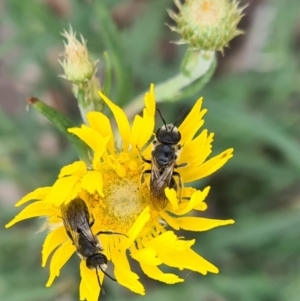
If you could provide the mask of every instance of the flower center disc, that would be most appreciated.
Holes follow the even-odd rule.
[[[100,198],[97,200],[93,199],[92,206],[96,221],[99,221],[98,228],[104,231],[109,230],[123,233],[129,230],[139,215],[149,203],[150,198],[148,188],[147,190],[147,185],[141,185],[140,174],[129,172],[127,173],[126,177],[121,177],[117,175],[115,171],[111,170],[112,171],[106,171],[103,177],[103,188],[104,198]]]

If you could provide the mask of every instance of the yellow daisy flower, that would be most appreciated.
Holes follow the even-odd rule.
[[[234,223],[233,219],[222,220],[191,216],[191,210],[204,211],[208,207],[204,201],[211,187],[199,190],[186,186],[187,183],[209,176],[221,167],[232,157],[233,149],[229,149],[210,159],[207,159],[212,150],[213,134],[205,130],[197,134],[204,122],[205,109],[201,109],[202,99],[198,100],[178,129],[182,137],[180,141],[182,148],[177,164],[187,163],[184,167],[178,168],[184,185],[181,190],[181,196],[172,188],[165,188],[165,194],[168,201],[165,208],[157,208],[152,201],[148,178],[142,184],[141,179],[142,172],[150,166],[141,159],[139,149],[145,158],[151,158],[151,145],[146,146],[153,136],[156,108],[153,84],[150,90],[145,96],[145,106],[142,116],[135,116],[133,124],[130,124],[123,110],[101,93],[102,98],[114,115],[121,139],[120,143],[116,142],[109,119],[101,112],[88,112],[87,117],[88,125],[83,125],[79,128],[72,128],[68,131],[81,138],[91,149],[93,153],[91,167],[82,161],[77,161],[62,168],[57,180],[52,186],[39,188],[23,197],[15,206],[20,206],[32,200],[6,227],[10,227],[16,223],[25,219],[41,216],[47,216],[50,231],[44,242],[42,252],[42,266],[46,265],[48,258],[52,254],[50,265],[50,276],[46,286],[51,286],[55,278],[59,276],[61,269],[77,249],[67,234],[62,219],[61,205],[66,205],[75,199],[80,198],[86,203],[90,216],[95,219],[90,231],[95,235],[100,231],[108,231],[122,233],[126,235],[97,235],[107,258],[114,265],[114,276],[118,283],[139,294],[144,295],[145,290],[136,273],[132,272],[127,258],[128,254],[139,263],[143,272],[150,278],[169,284],[185,281],[174,273],[165,273],[159,267],[163,264],[180,270],[188,269],[205,275],[209,272],[218,274],[218,268],[191,249],[196,239],[185,240],[175,234],[175,230],[204,231],[217,227]],[[97,301],[100,291],[95,271],[89,269],[84,259],[80,262],[80,300]],[[105,275],[99,272],[101,284]]]

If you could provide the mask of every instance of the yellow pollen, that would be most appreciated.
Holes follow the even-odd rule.
[[[139,191],[140,187],[139,183],[123,178],[124,179],[119,179],[109,188],[110,194],[106,197],[105,201],[107,204],[108,210],[112,215],[121,220],[127,221],[132,218],[133,215],[141,213],[143,209],[140,199]]]
[[[94,195],[92,198],[92,205],[95,218],[99,223],[98,227],[103,230],[108,230],[117,232],[126,233],[132,226],[137,218],[144,209],[145,207],[149,206],[150,201],[149,190],[146,185],[141,185],[141,169],[142,165],[137,161],[125,154],[120,153],[117,158],[110,157],[107,165],[106,163],[102,174],[103,180],[103,189],[104,197],[102,198]],[[120,174],[120,169],[123,172]]]

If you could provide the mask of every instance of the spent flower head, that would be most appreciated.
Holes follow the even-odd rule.
[[[243,32],[236,27],[243,15],[242,12],[244,8],[239,8],[237,0],[186,0],[184,4],[181,4],[180,0],[174,0],[175,3],[179,10],[179,13],[177,14],[170,10],[168,12],[170,16],[177,24],[177,26],[169,26],[171,30],[180,34],[181,38],[176,44],[189,44],[189,47],[194,50],[217,51],[222,51],[234,37],[242,33]]]
[[[91,79],[95,72],[95,66],[96,62],[92,63],[89,57],[86,42],[81,34],[80,36],[80,40],[77,39],[76,34],[70,26],[69,32],[65,30],[62,34],[66,39],[66,42],[64,42],[65,49],[63,61],[60,61],[65,73],[64,77],[73,83],[78,84],[85,83]]]
[[[203,117],[207,110],[201,108],[203,99],[199,98],[178,129],[181,134],[181,153],[177,160],[175,168],[179,173],[183,184],[180,191],[173,186],[164,189],[166,203],[162,206],[158,205],[151,191],[150,178],[144,172],[151,167],[145,160],[151,160],[152,145],[147,143],[153,138],[156,107],[153,84],[145,97],[145,105],[142,116],[136,115],[131,125],[123,110],[101,93],[101,97],[114,115],[122,141],[116,141],[109,119],[101,112],[88,112],[87,117],[88,125],[69,129],[69,131],[84,141],[93,151],[91,166],[80,160],[62,168],[53,186],[39,188],[23,197],[15,206],[19,206],[32,201],[5,227],[9,227],[22,220],[45,215],[49,226],[49,232],[45,240],[42,251],[42,266],[45,266],[51,254],[50,269],[50,276],[46,286],[51,286],[55,278],[59,276],[61,269],[77,249],[68,235],[62,220],[62,209],[76,200],[83,200],[94,222],[90,224],[92,233],[97,236],[103,249],[103,253],[114,267],[114,276],[119,284],[138,294],[145,295],[145,290],[136,273],[131,270],[128,254],[139,263],[142,270],[148,277],[169,284],[176,284],[185,280],[174,271],[164,272],[160,267],[164,265],[181,270],[186,269],[206,275],[208,273],[218,273],[218,268],[193,250],[195,239],[183,239],[181,233],[178,237],[176,233],[179,229],[190,231],[201,232],[217,227],[234,223],[232,219],[224,220],[201,217],[203,211],[207,209],[205,199],[211,187],[198,190],[186,184],[207,177],[219,169],[232,157],[233,149],[229,149],[209,159],[212,149],[213,134],[205,129],[199,132],[204,123]],[[100,290],[95,271],[88,268],[85,258],[80,261],[80,300],[97,301]],[[102,231],[110,231],[113,235],[96,234]],[[104,273],[99,272],[100,282],[103,283]],[[145,181],[140,180],[144,173]]]

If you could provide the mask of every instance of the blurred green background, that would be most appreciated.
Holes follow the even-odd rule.
[[[159,105],[168,122],[173,122],[184,107],[191,107],[199,96],[204,95],[204,107],[208,108],[205,127],[216,134],[214,148],[215,153],[230,147],[235,149],[234,158],[223,168],[212,176],[197,183],[198,187],[213,186],[208,199],[209,210],[204,214],[216,218],[234,218],[237,224],[199,234],[195,250],[220,268],[220,274],[204,276],[188,271],[178,272],[186,279],[184,283],[172,286],[153,281],[142,275],[141,280],[145,285],[147,293],[145,297],[138,296],[107,279],[104,285],[106,293],[100,300],[153,300],[250,301],[300,301],[300,61],[300,0],[242,1],[241,5],[249,4],[239,27],[245,30],[245,34],[234,39],[224,54],[218,56],[218,67],[212,80],[200,91],[182,101],[174,103],[163,103]],[[90,1],[68,0],[42,0],[38,1],[2,0],[0,5],[0,218],[2,227],[0,239],[0,301],[67,301],[78,300],[79,260],[75,255],[62,271],[61,275],[50,289],[45,288],[49,270],[41,267],[41,246],[46,232],[33,233],[44,223],[41,219],[25,221],[8,230],[2,228],[18,211],[12,206],[21,196],[37,187],[52,185],[61,166],[76,160],[76,153],[66,139],[49,122],[32,110],[26,111],[26,97],[34,95],[66,114],[79,124],[80,118],[70,83],[58,76],[63,71],[57,60],[63,51],[61,32],[70,24],[88,40],[88,47],[92,58],[102,60],[98,65],[98,76],[104,78],[103,52],[108,51],[115,69],[113,95],[120,105],[125,106],[137,95],[148,89],[150,82],[158,83],[177,73],[186,48],[168,42],[180,38],[163,24],[172,22],[166,12],[167,8],[175,8],[171,0]],[[194,233],[184,233],[185,237],[195,237]],[[138,271],[138,267],[133,263],[133,268]]]

